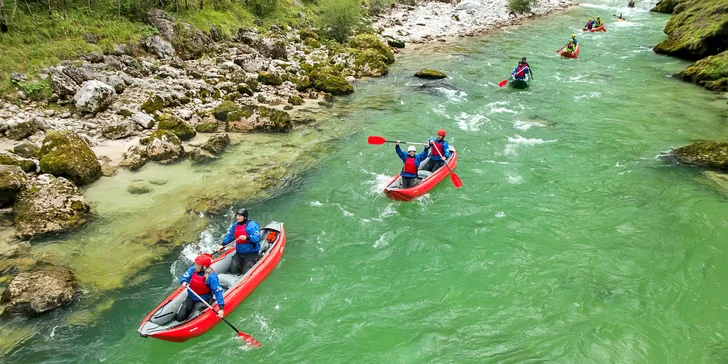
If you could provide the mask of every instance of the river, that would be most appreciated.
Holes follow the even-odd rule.
[[[74,306],[41,319],[45,329],[5,356],[3,362],[116,363],[268,362],[273,363],[484,363],[558,362],[563,363],[716,363],[728,361],[728,194],[698,169],[670,164],[657,157],[669,149],[705,139],[728,140],[728,105],[716,95],[670,77],[688,63],[652,53],[651,48],[665,37],[662,30],[669,16],[648,12],[649,3],[631,10],[621,7],[626,1],[608,0],[482,36],[435,44],[399,56],[388,77],[356,84],[357,92],[346,100],[347,113],[327,123],[338,126],[335,140],[325,143],[323,156],[281,193],[250,206],[252,218],[264,224],[272,220],[284,221],[288,235],[287,249],[279,266],[243,304],[228,316],[232,323],[264,343],[258,351],[242,348],[231,329],[222,324],[200,338],[179,344],[140,338],[136,330],[142,318],[173,289],[177,278],[200,247],[213,247],[231,221],[232,214],[203,220],[207,227],[195,244],[167,249],[165,255],[142,270],[134,284],[102,294],[106,306],[91,323],[68,320],[84,308]],[[367,145],[368,134],[403,140],[425,140],[441,128],[447,129],[449,142],[460,151],[457,172],[465,186],[456,190],[447,179],[423,198],[407,203],[393,202],[381,194],[382,184],[402,167],[391,146]],[[536,76],[530,91],[497,88],[524,55]],[[230,153],[208,168],[217,170],[216,178],[233,178],[246,162],[245,153]],[[423,82],[410,76],[421,67],[437,68],[450,76],[443,87],[420,89]],[[582,48],[579,60],[560,59],[555,52],[576,32]],[[186,199],[205,189],[204,177],[196,177],[175,186]],[[579,30],[587,18],[599,15],[606,21],[608,33],[583,33]],[[172,180],[192,168],[185,164],[146,171]],[[96,249],[115,249],[114,228],[98,228],[84,234],[109,235]],[[127,267],[127,260],[110,253],[108,262],[96,262],[93,271]],[[86,191],[91,201],[106,197],[103,183]],[[124,202],[98,209],[126,217]],[[178,207],[157,209],[160,214],[183,213],[184,198]],[[334,127],[321,127],[305,134],[325,133]],[[628,22],[611,21],[622,11]]]

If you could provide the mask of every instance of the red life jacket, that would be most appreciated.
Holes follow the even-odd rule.
[[[404,166],[402,171],[406,173],[417,175],[418,171],[418,167],[417,167],[415,162],[416,158],[414,157],[410,157],[408,156],[405,160],[404,162]]]
[[[445,158],[445,155],[443,147],[443,143],[433,139],[433,143],[432,147],[433,149],[437,149],[437,151],[433,150],[432,153],[433,156]]]
[[[525,73],[526,66],[519,66],[517,71],[516,74],[518,76],[523,76]]]
[[[243,235],[247,235],[246,229],[247,227],[247,221],[245,224],[241,225],[236,225],[234,233],[234,239],[236,239],[241,236]],[[244,241],[236,241],[236,244],[245,244],[250,242],[246,240]]]
[[[208,294],[212,291],[209,288],[206,283],[206,279],[205,275],[200,275],[195,271],[192,276],[189,284],[189,288],[193,291],[199,295],[203,295]]]

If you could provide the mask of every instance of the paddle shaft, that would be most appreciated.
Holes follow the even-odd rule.
[[[440,153],[439,149],[433,147],[432,149],[436,151],[437,151],[437,153],[441,158],[445,159],[445,157]],[[447,160],[445,160],[445,165],[452,175],[453,173],[453,172],[451,168],[449,166],[447,162]]]
[[[198,294],[188,287],[186,289],[202,302],[217,315],[218,315],[218,311],[213,308],[208,302],[201,298]],[[240,333],[241,331],[236,328],[233,324],[223,317],[221,317],[222,320],[233,329],[237,332]]]

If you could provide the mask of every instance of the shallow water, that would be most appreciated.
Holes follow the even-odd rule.
[[[273,220],[286,222],[288,246],[278,269],[229,317],[237,326],[263,342],[264,348],[252,352],[240,347],[229,327],[220,325],[202,337],[180,345],[139,337],[136,330],[141,319],[174,287],[176,279],[197,251],[215,246],[232,216],[201,219],[207,228],[193,243],[163,248],[170,253],[119,284],[138,281],[143,283],[106,293],[85,311],[79,305],[38,321],[45,329],[3,359],[8,362],[190,362],[208,359],[282,363],[311,362],[483,363],[565,362],[716,363],[728,360],[727,330],[728,268],[728,205],[725,192],[697,169],[672,165],[657,157],[668,149],[702,139],[728,139],[728,104],[710,92],[668,77],[686,66],[685,62],[654,54],[649,48],[662,40],[667,15],[648,13],[649,3],[633,10],[618,7],[622,1],[605,1],[482,37],[441,44],[400,56],[389,77],[357,85],[357,93],[346,101],[350,112],[326,125],[336,125],[335,140],[316,141],[325,155],[281,194],[251,206],[252,217],[263,224]],[[244,154],[231,153],[208,171],[189,176],[190,167],[181,165],[118,177],[116,185],[135,178],[171,180],[158,188],[180,196],[175,201],[160,194],[164,209],[141,196],[122,204],[101,203],[115,186],[99,184],[86,193],[115,224],[105,221],[81,234],[87,243],[70,256],[82,257],[86,249],[112,249],[125,236],[121,224],[136,232],[148,227],[129,214],[148,214],[150,227],[160,215],[181,215],[190,197],[206,191],[205,178],[232,178],[247,161]],[[460,151],[458,173],[465,186],[457,190],[446,180],[424,197],[409,203],[392,202],[380,192],[387,179],[402,167],[391,146],[366,145],[368,134],[423,142],[439,128],[448,129],[448,140]],[[522,56],[527,56],[536,77],[529,91],[497,88]],[[442,70],[450,76],[444,87],[419,89],[424,82],[410,77],[420,66]],[[582,46],[579,60],[562,60],[555,53],[575,31]],[[578,31],[588,16],[604,17],[609,32],[583,34]],[[130,263],[112,254],[91,273]],[[81,312],[97,318],[90,323],[73,324]],[[272,154],[282,156],[283,142],[270,146]],[[94,315],[93,308],[107,304],[111,309]],[[610,22],[621,11],[628,22]],[[72,243],[73,236],[52,248]]]

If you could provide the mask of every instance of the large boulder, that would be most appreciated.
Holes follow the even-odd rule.
[[[698,84],[707,88],[713,91],[724,92],[728,91],[728,50],[716,55],[707,57],[697,62],[683,71],[675,75],[684,80]]]
[[[11,165],[20,167],[24,172],[35,172],[37,169],[37,164],[31,159],[24,158],[13,154],[8,152],[0,152],[0,165]]]
[[[668,22],[664,30],[668,38],[653,48],[655,52],[679,57],[692,60],[696,60],[728,50],[728,6],[725,0],[687,0],[675,6],[673,16]]]
[[[234,63],[239,66],[247,72],[253,73],[262,71],[268,69],[270,65],[270,60],[267,58],[257,53],[253,53],[249,54],[245,54],[238,56],[234,59]]]
[[[137,170],[144,166],[148,160],[148,157],[144,148],[135,145],[130,147],[127,151],[122,154],[122,159],[119,163],[119,166],[127,168],[133,171]]]
[[[690,0],[659,0],[656,4],[650,11],[663,13],[672,14],[676,6],[679,4]]]
[[[17,233],[20,237],[27,238],[42,234],[61,232],[81,226],[90,218],[90,208],[76,186],[70,181],[64,178],[57,178],[48,174],[44,174],[28,182],[23,190],[17,195],[14,207],[15,214],[14,219],[17,229]]]
[[[230,139],[228,134],[222,133],[224,134],[218,134],[214,135],[207,140],[204,144],[200,146],[201,149],[206,151],[214,155],[220,155],[227,147],[230,143]]]
[[[158,35],[154,35],[145,39],[143,45],[147,51],[155,55],[159,58],[164,59],[173,57],[175,53],[174,47],[168,42]]]
[[[223,121],[227,121],[228,115],[234,112],[239,111],[239,107],[235,102],[229,101],[224,101],[221,103],[212,110],[214,117],[218,120]]]
[[[198,148],[196,148],[187,153],[193,164],[201,164],[210,162],[214,160],[218,159],[218,157],[205,150]]]
[[[95,114],[108,108],[115,99],[116,97],[116,92],[113,87],[100,81],[94,80],[83,82],[81,88],[76,93],[74,97],[75,106],[78,111],[82,112]]]
[[[447,75],[439,71],[438,71],[431,69],[423,68],[418,71],[414,76],[419,78],[426,79],[440,79],[447,78]]]
[[[150,135],[150,141],[146,148],[146,155],[151,160],[160,162],[164,164],[175,162],[184,156],[185,152],[180,140],[174,133],[166,130],[158,130]]]
[[[699,142],[673,150],[673,153],[680,163],[695,165],[701,167],[728,170],[728,143],[718,142]]]
[[[20,167],[8,165],[0,165],[0,207],[6,207],[13,204],[17,195],[21,190],[23,186],[27,181],[27,176]]]
[[[281,77],[278,73],[274,72],[267,72],[263,71],[258,73],[258,81],[259,81],[264,84],[267,85],[279,86],[283,84],[283,81]]]
[[[151,24],[156,27],[162,37],[167,40],[170,41],[176,37],[175,28],[175,18],[169,15],[165,11],[158,9],[150,9],[146,15],[147,21]]]
[[[24,141],[19,144],[13,147],[12,151],[19,156],[26,158],[37,157],[38,151],[41,149],[37,145],[29,141]]]
[[[94,152],[84,140],[78,135],[72,132],[66,131],[54,131],[48,133],[45,138],[39,152],[40,160],[40,168],[43,173],[49,173],[61,177],[66,177],[78,185],[84,185],[92,182],[101,177],[101,167]]]
[[[236,112],[227,115],[227,131],[232,132],[252,132],[256,131],[267,132],[287,132],[291,130],[292,124],[290,116],[287,112],[262,106],[252,105],[244,105]]]
[[[201,121],[195,125],[195,131],[202,133],[215,133],[218,129],[218,120],[211,116],[207,116]],[[225,118],[228,117],[226,113]]]
[[[342,76],[332,73],[312,74],[309,76],[313,82],[313,86],[318,90],[333,94],[337,96],[350,94],[354,92],[354,87],[345,80]]]
[[[115,140],[125,138],[132,135],[136,132],[137,125],[132,121],[122,121],[117,123],[107,125],[102,128],[102,135],[109,139]]]
[[[49,72],[51,80],[51,88],[54,93],[62,97],[71,96],[75,95],[79,87],[72,78],[62,72],[62,67],[54,67],[50,68]]]
[[[162,114],[158,119],[158,130],[167,130],[172,132],[181,140],[188,140],[193,138],[196,134],[195,129],[185,122],[180,118],[170,114]]]
[[[238,31],[237,40],[242,43],[256,49],[259,47],[261,40],[256,28],[251,28],[241,27]]]
[[[370,49],[375,51],[383,56],[386,63],[390,64],[394,63],[395,59],[394,55],[390,47],[382,42],[376,35],[370,34],[362,34],[354,37],[349,40],[349,47],[362,50],[365,49]]]
[[[173,46],[178,52],[180,57],[184,60],[197,59],[207,52],[209,46],[213,43],[211,38],[205,33],[190,24],[178,22],[175,27],[175,31],[177,35],[172,41]]]
[[[2,302],[8,305],[4,314],[24,314],[30,316],[39,315],[71,303],[76,292],[76,284],[74,276],[70,270],[62,268],[55,268],[29,272],[21,272],[11,280],[2,297]]]
[[[8,128],[6,135],[10,139],[18,141],[22,140],[36,133],[40,128],[39,124],[34,117],[29,119],[16,121],[18,122],[9,123]]]
[[[275,59],[284,60],[288,60],[288,56],[286,48],[286,41],[281,39],[273,38],[269,38],[267,37],[262,40],[260,44],[259,51],[264,55],[270,58]]]

